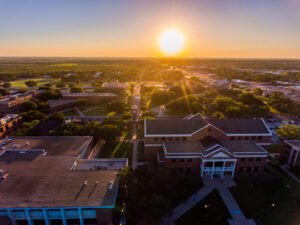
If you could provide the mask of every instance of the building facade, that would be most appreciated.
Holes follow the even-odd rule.
[[[35,91],[29,91],[25,93],[12,95],[7,97],[0,100],[0,114],[5,114],[13,111],[18,108],[21,104],[30,100],[36,93]]]
[[[258,173],[263,172],[267,164],[268,152],[261,147],[261,145],[270,143],[272,134],[266,125],[263,119],[229,119],[223,120],[209,119],[205,119],[198,115],[194,115],[183,119],[149,120],[144,120],[145,146],[145,159],[148,161],[155,161],[158,165],[178,170],[182,173],[197,173],[204,177],[226,177],[224,176],[234,177],[235,173]]]
[[[20,125],[21,125],[22,121],[22,117],[17,114],[7,114],[7,115],[0,118],[0,138],[4,137],[4,136],[12,134],[13,131]]]
[[[285,140],[284,142],[283,140],[284,147],[282,152],[281,153],[281,157],[285,163],[289,165],[291,167],[296,167],[300,166],[300,140]]]

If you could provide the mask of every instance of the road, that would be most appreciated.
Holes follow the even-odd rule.
[[[133,96],[133,106],[135,106],[137,111],[137,121],[135,121],[133,122],[132,139],[133,145],[132,162],[132,169],[136,169],[138,165],[138,143],[137,132],[139,124],[140,114],[140,87],[141,86],[137,85],[134,87]]]

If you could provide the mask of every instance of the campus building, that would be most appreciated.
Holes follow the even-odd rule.
[[[0,114],[5,114],[13,111],[18,108],[21,104],[30,100],[36,93],[35,91],[27,91],[29,92],[12,95],[11,95],[0,100]]]
[[[87,92],[81,93],[75,93],[63,92],[62,95],[63,99],[80,100],[84,100],[88,101],[88,103],[92,104],[105,103],[116,100],[122,100],[123,98],[122,96],[114,93],[91,93]]]
[[[214,119],[206,119],[197,114],[189,116],[183,119],[144,120],[145,146],[145,159],[148,161],[155,161],[158,165],[178,170],[182,173],[198,173],[203,177],[226,177],[224,176],[234,177],[235,173],[258,173],[263,172],[267,164],[267,159],[268,153],[260,145],[270,143],[272,134],[266,125],[263,119],[226,119],[222,120]]]
[[[7,114],[7,115],[0,118],[0,138],[5,137],[3,136],[10,135],[22,122],[22,117],[20,115],[16,114]]]
[[[51,137],[44,136],[40,137],[15,137],[11,139],[6,139],[2,141],[0,151],[0,221],[9,221],[11,225],[105,225],[111,224],[111,210],[114,208],[118,189],[118,179],[117,174],[119,170],[127,165],[127,159],[88,159],[93,151],[93,141],[92,137],[85,136],[71,137]]]
[[[295,167],[300,166],[300,140],[284,140],[284,146],[283,150],[281,154],[281,157],[284,161],[286,163],[291,167]]]

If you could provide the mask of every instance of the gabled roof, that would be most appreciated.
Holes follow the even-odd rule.
[[[262,119],[209,119],[206,121],[224,132],[228,134],[269,134],[269,131],[264,122]]]
[[[205,119],[201,117],[196,119],[169,119],[149,120],[145,120],[145,136],[150,135],[191,135],[195,132],[209,125],[213,126],[223,132],[227,135],[258,135],[271,136],[271,134],[263,119],[209,119]]]
[[[158,120],[145,120],[145,134],[150,135],[158,135],[162,134],[163,135],[168,134],[172,134],[176,135],[179,134],[190,134],[204,127],[209,124],[203,119],[193,120],[172,119],[168,120],[169,119],[162,120],[164,119],[160,119]]]

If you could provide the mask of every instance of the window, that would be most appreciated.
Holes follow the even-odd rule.
[[[247,172],[251,172],[252,168],[253,167],[247,167]]]
[[[174,138],[170,137],[169,136],[168,141],[172,141],[173,139]]]
[[[186,173],[191,173],[191,168],[189,167],[186,168]]]
[[[255,140],[255,136],[253,136],[252,135],[251,140]]]
[[[178,141],[181,139],[178,137],[176,137],[175,140]]]
[[[244,167],[239,167],[239,172],[243,172],[244,171]]]
[[[260,136],[259,135],[258,140],[262,140],[263,138],[264,137]]]
[[[180,173],[183,173],[184,171],[184,170],[181,166],[179,169]]]
[[[185,141],[188,139],[186,137],[182,137],[182,140]]]
[[[235,137],[232,137],[229,139],[234,140],[235,140]]]
[[[261,161],[261,158],[256,158],[256,161]]]
[[[180,162],[184,162],[184,159],[180,159]]]
[[[194,161],[190,158],[186,160],[189,162],[190,162]]]
[[[243,163],[246,159],[245,158],[241,158],[241,160]]]
[[[211,128],[208,128],[208,132],[211,132]]]
[[[245,140],[249,140],[249,137],[247,136],[246,135]]]
[[[172,163],[176,163],[176,159],[172,159]]]
[[[164,137],[162,137],[161,140],[164,141],[167,139]]]
[[[259,172],[259,167],[254,167],[254,172]]]
[[[158,141],[158,138],[154,138],[154,141]]]
[[[253,161],[253,158],[250,158],[248,159],[250,163],[251,162]]]
[[[240,136],[239,135],[238,140],[242,140],[242,137]]]

